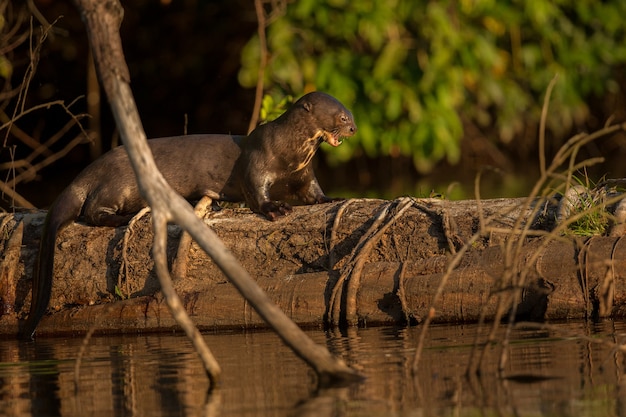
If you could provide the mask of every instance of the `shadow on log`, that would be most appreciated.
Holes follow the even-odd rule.
[[[367,233],[381,209],[391,203],[381,200],[351,200],[336,223],[337,213],[345,202],[315,206],[296,207],[292,215],[277,222],[262,221],[247,209],[227,209],[209,213],[205,220],[278,306],[298,325],[310,327],[324,327],[332,291],[363,235]],[[153,238],[150,214],[137,221],[126,247],[122,241],[127,228],[97,228],[76,223],[64,230],[57,241],[54,286],[48,315],[43,319],[38,330],[39,334],[83,333],[94,325],[99,333],[135,333],[139,331],[171,331],[177,327],[161,295],[150,252]],[[356,323],[366,325],[419,323],[427,314],[435,292],[450,261],[451,241],[465,242],[480,228],[475,201],[449,201],[418,199],[387,229],[367,254],[356,294]],[[626,245],[620,237],[596,237],[583,241],[562,238],[549,241],[539,236],[526,238],[512,265],[517,273],[526,272],[527,278],[517,310],[518,318],[526,320],[555,320],[596,316],[624,317]],[[476,322],[484,308],[488,319],[493,318],[496,306],[495,292],[508,290],[500,282],[505,266],[504,242],[519,238],[510,231],[518,215],[532,215],[518,212],[522,199],[482,200],[483,214],[497,230],[477,240],[452,273],[436,308],[434,321],[442,323]],[[186,278],[174,280],[174,285],[193,321],[203,330],[266,328],[266,324],[244,300],[212,261],[194,244],[190,249]],[[16,335],[18,318],[27,314],[30,300],[30,278],[45,212],[4,214],[1,245],[3,251],[1,283],[3,314],[0,320],[0,333]],[[554,207],[548,207],[540,218],[530,219],[534,230],[550,230]],[[168,226],[170,265],[176,252],[180,228]],[[455,230],[443,228],[446,216]],[[541,250],[535,262],[528,261]]]

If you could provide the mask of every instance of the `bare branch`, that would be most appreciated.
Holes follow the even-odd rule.
[[[324,348],[316,344],[297,327],[268,297],[209,228],[196,216],[187,202],[172,190],[158,170],[151,153],[129,85],[129,74],[123,53],[119,31],[123,13],[121,5],[115,0],[75,0],[87,29],[96,67],[103,87],[107,94],[120,133],[136,175],[141,194],[150,205],[153,215],[155,231],[155,251],[160,253],[165,244],[166,233],[160,232],[166,222],[174,221],[183,227],[215,262],[234,285],[263,319],[274,328],[285,343],[316,370],[321,382],[340,379],[354,379],[360,377],[339,359],[335,358]],[[178,308],[175,293],[165,290],[164,295],[172,313],[180,324],[181,316],[186,324],[181,323],[188,337],[198,346],[204,346],[204,339],[197,337],[195,326],[189,327],[186,311]],[[218,377],[215,368],[203,353],[199,353],[211,381]],[[162,289],[170,286],[169,275],[162,270],[166,267],[161,264],[159,276]]]

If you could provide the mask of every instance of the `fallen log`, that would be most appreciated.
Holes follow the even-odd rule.
[[[208,214],[205,220],[280,308],[299,325],[321,327],[330,321],[333,294],[337,295],[340,314],[336,323],[346,323],[348,286],[357,284],[354,295],[355,318],[348,323],[366,325],[419,322],[430,313],[430,304],[456,250],[476,234],[482,232],[449,275],[443,294],[435,306],[435,322],[474,322],[484,313],[487,320],[494,317],[499,295],[509,293],[519,285],[520,298],[515,306],[517,316],[529,320],[555,320],[595,316],[624,317],[626,245],[620,237],[594,237],[584,241],[539,233],[554,228],[555,207],[547,204],[540,216],[532,207],[524,208],[523,199],[482,200],[479,209],[476,201],[449,201],[434,199],[406,199],[393,202],[367,199],[296,208],[290,217],[274,222],[265,221],[247,209],[226,209]],[[150,253],[153,236],[149,214],[125,228],[90,227],[76,222],[61,232],[57,240],[54,281],[49,313],[41,322],[37,334],[82,333],[95,326],[98,332],[172,331],[176,326],[161,296]],[[193,244],[189,252],[186,277],[174,280],[174,285],[195,323],[203,330],[234,328],[248,329],[266,326],[207,256]],[[17,334],[18,322],[27,314],[30,300],[30,276],[36,256],[45,211],[9,213],[2,216],[0,295],[2,302],[0,334]],[[170,265],[176,253],[180,229],[173,225],[168,228]],[[536,235],[520,237],[513,229],[519,216]],[[366,238],[374,239],[372,229],[382,230],[367,250]],[[351,274],[359,261],[363,266],[357,277]],[[392,223],[392,214],[398,214],[400,202],[408,202]],[[521,242],[517,252],[506,245]],[[523,275],[523,281],[506,279]]]

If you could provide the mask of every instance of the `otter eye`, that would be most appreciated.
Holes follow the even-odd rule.
[[[346,115],[344,114],[343,113],[340,117],[340,120],[345,123],[346,121],[347,123],[348,119]]]

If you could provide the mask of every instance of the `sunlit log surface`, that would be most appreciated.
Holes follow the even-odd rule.
[[[385,230],[371,251],[359,252],[360,241],[386,208],[390,219],[398,203],[381,200],[357,200],[296,208],[290,216],[272,223],[245,209],[225,209],[209,214],[205,220],[272,298],[298,325],[320,327],[325,323],[330,297],[342,273],[352,269],[355,257],[366,256],[356,295],[356,319],[362,325],[420,322],[429,313],[432,299],[453,256],[479,229],[482,220],[485,232],[474,242],[448,277],[442,296],[434,306],[435,322],[475,322],[484,310],[487,320],[494,317],[498,297],[508,300],[513,288],[520,289],[515,313],[525,320],[554,320],[595,316],[624,317],[626,244],[618,237],[596,237],[586,240],[529,235],[515,252],[507,243],[519,241],[519,234],[510,232],[519,217],[535,231],[553,229],[554,207],[548,206],[539,211],[523,210],[523,199],[449,201],[433,199],[418,199]],[[94,325],[98,332],[123,333],[171,330],[177,328],[159,292],[150,252],[152,235],[149,213],[130,228],[99,228],[76,223],[61,232],[57,240],[53,292],[49,312],[38,327],[38,334],[82,333]],[[201,329],[257,328],[266,326],[206,255],[192,244],[186,277],[174,282],[189,314]],[[26,315],[30,301],[30,279],[45,213],[41,211],[9,214],[2,217],[0,294],[3,303],[0,333],[15,334],[19,320]],[[169,252],[171,263],[177,250],[180,228],[169,226]],[[344,307],[345,288],[354,277],[348,273],[340,288],[340,306]]]

